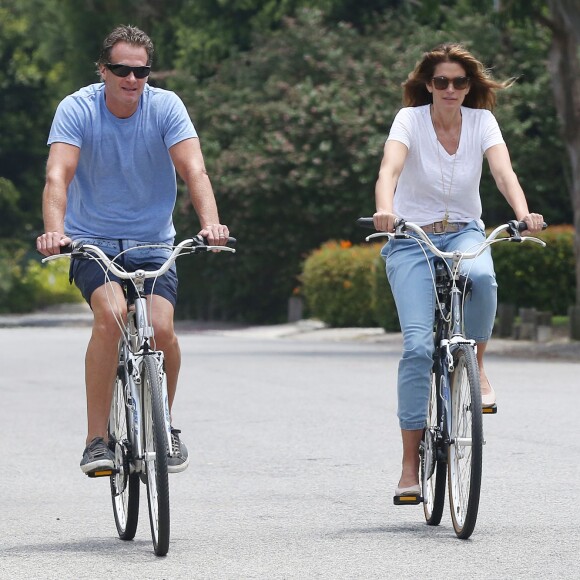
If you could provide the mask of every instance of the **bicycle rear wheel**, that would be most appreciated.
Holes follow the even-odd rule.
[[[451,376],[451,428],[448,464],[450,509],[456,535],[461,539],[470,538],[477,520],[481,486],[483,434],[480,384],[479,371],[474,349],[469,345],[460,345],[454,355],[455,369]]]
[[[167,465],[168,450],[166,437],[164,404],[160,378],[157,363],[153,356],[144,356],[143,363],[142,377],[143,383],[143,414],[144,436],[144,453],[145,475],[151,530],[155,554],[163,556],[168,553],[170,530],[169,491]]]
[[[139,499],[140,483],[138,474],[130,474],[131,447],[128,434],[128,426],[131,420],[130,412],[125,398],[126,384],[126,377],[124,365],[119,365],[118,373],[113,389],[113,395],[109,420],[109,445],[114,446],[115,464],[118,471],[111,476],[110,483],[112,500],[115,522],[119,537],[123,540],[132,540],[136,533],[139,511]]]
[[[421,445],[421,476],[424,513],[427,525],[437,526],[441,521],[445,500],[446,474],[446,464],[441,449],[442,441],[439,424],[439,418],[441,413],[442,403],[441,399],[438,395],[438,378],[436,373],[432,371],[431,380],[431,386],[427,422]]]

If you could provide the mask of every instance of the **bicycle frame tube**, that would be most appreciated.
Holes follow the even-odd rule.
[[[141,350],[143,350],[145,345],[145,341],[147,341],[148,348],[152,348],[148,341],[153,337],[154,333],[153,327],[149,323],[147,312],[147,300],[143,297],[139,295],[139,297],[135,299],[134,306],[135,304],[135,322],[138,335],[138,342]]]
[[[122,341],[122,345],[125,370],[127,378],[127,392],[125,393],[126,403],[130,410],[131,424],[128,428],[135,466],[136,471],[141,471],[140,459],[143,455],[142,434],[141,397],[142,393],[141,382],[141,375],[139,369],[139,359],[131,351],[126,341]]]

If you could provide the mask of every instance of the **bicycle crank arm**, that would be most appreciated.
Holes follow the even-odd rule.
[[[472,446],[472,439],[470,438],[456,438],[452,440],[452,444],[453,444],[459,447],[468,447]],[[482,443],[484,446],[486,443],[485,439]]]

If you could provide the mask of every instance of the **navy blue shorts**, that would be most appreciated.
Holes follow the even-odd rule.
[[[115,263],[130,273],[138,269],[149,270],[157,270],[167,259],[172,251],[172,247],[168,245],[161,247],[143,247],[152,243],[132,240],[115,240],[96,238],[76,238],[75,242],[79,241],[100,247],[107,256],[115,258]],[[128,281],[122,281],[97,260],[87,259],[71,259],[70,280],[75,282],[89,306],[92,294],[96,289],[108,282],[117,282],[123,286],[128,285],[128,290],[132,291],[132,283]],[[158,295],[168,300],[175,308],[176,302],[178,281],[175,264],[164,274],[156,279],[146,279],[144,295]]]

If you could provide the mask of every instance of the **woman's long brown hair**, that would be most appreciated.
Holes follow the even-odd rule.
[[[514,78],[501,82],[494,80],[481,62],[476,59],[469,51],[459,44],[443,44],[424,54],[403,85],[403,105],[413,107],[433,103],[432,95],[427,89],[426,84],[431,83],[437,65],[446,62],[455,62],[464,68],[466,76],[470,78],[470,89],[463,102],[463,106],[478,109],[486,109],[493,110],[496,103],[496,90],[507,88],[515,82]]]

